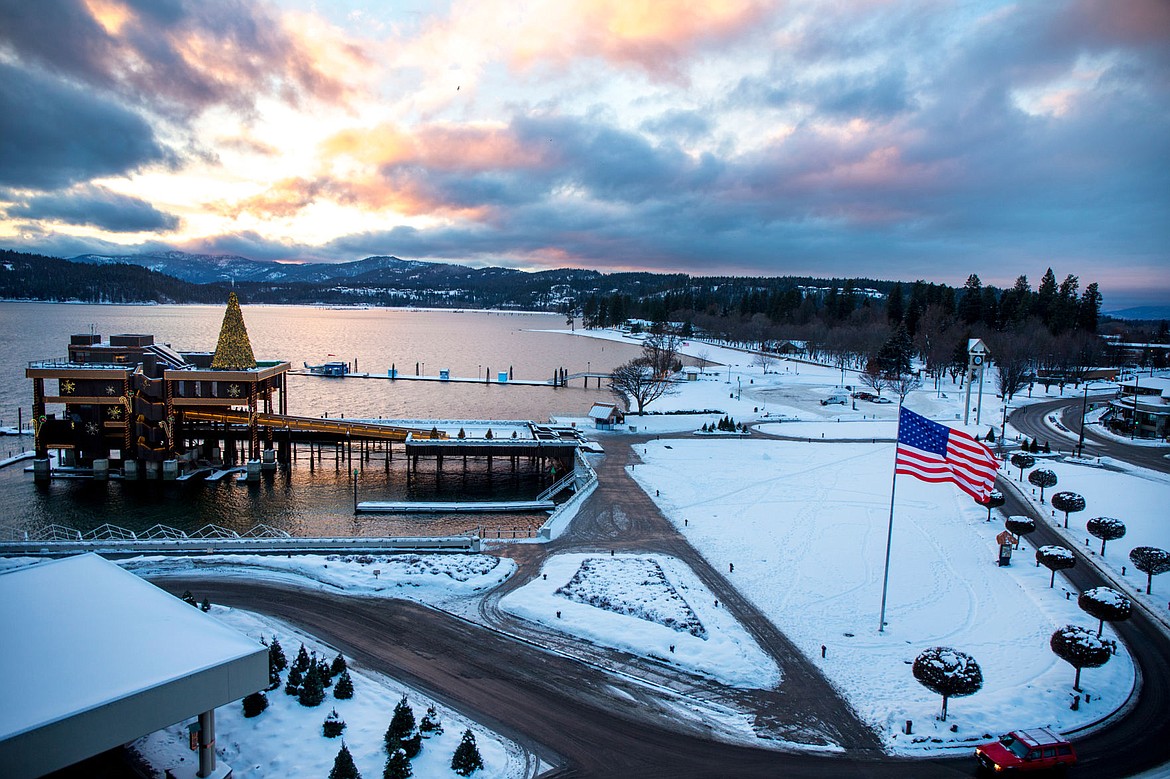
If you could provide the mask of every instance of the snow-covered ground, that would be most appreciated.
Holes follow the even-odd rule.
[[[660,434],[693,431],[728,414],[738,422],[761,423],[784,420],[774,431],[787,436],[786,426],[794,421],[809,422],[897,421],[897,401],[883,405],[861,400],[844,405],[820,405],[820,401],[842,392],[843,385],[861,389],[857,371],[780,358],[774,359],[765,372],[751,352],[689,340],[679,351],[692,362],[705,361],[706,366],[698,380],[677,382],[675,394],[663,396],[647,406],[645,415],[627,415],[626,426],[614,432],[597,431],[599,436],[627,433],[632,424],[638,433]],[[937,392],[930,384],[910,394],[907,405],[924,416],[954,424],[963,417],[964,389],[947,379]],[[984,435],[993,426],[999,435],[1003,404],[996,396],[991,372],[984,379],[980,423],[975,425],[978,386],[972,388],[969,433]],[[639,342],[614,330],[579,330],[571,335],[632,343]],[[559,416],[555,421],[591,430],[594,424],[585,417]],[[1011,402],[1013,407],[1049,398],[1038,385],[1031,400],[1020,396]],[[704,414],[680,415],[680,411],[713,412]],[[1051,397],[1059,397],[1055,386]]]
[[[233,576],[284,582],[297,586],[356,595],[402,598],[443,607],[465,600],[502,582],[514,573],[516,566],[511,560],[483,554],[403,554],[399,555],[208,555],[195,557],[147,556],[117,561],[120,565],[143,577],[207,575],[216,577]]]
[[[384,738],[394,707],[405,694],[418,724],[431,705],[437,709],[444,732],[423,740],[423,749],[412,762],[414,779],[444,778],[456,776],[450,767],[451,758],[466,728],[473,730],[485,768],[474,775],[482,779],[509,779],[527,776],[525,754],[515,744],[396,681],[355,667],[352,660],[346,657],[354,689],[353,699],[337,700],[331,687],[326,690],[324,703],[316,707],[305,707],[281,688],[267,692],[269,707],[256,718],[244,718],[241,704],[220,707],[216,712],[217,755],[233,767],[233,776],[243,779],[328,776],[343,740],[363,777],[381,777],[386,760]],[[211,613],[226,624],[256,639],[277,637],[291,665],[302,642],[308,651],[332,661],[338,650],[279,621],[248,612],[213,606]],[[186,721],[140,739],[134,746],[158,769],[197,762],[197,755],[189,750]],[[347,726],[339,739],[323,737],[322,721],[335,709]],[[281,678],[287,680],[287,668]]]
[[[1002,527],[984,521],[987,513],[955,488],[899,478],[885,632],[878,627],[894,446],[890,444],[709,440],[676,440],[646,444],[643,461],[631,472],[677,527],[719,571],[735,565],[728,579],[769,616],[826,675],[895,752],[912,752],[975,739],[1015,727],[1049,725],[1066,731],[1093,722],[1124,704],[1134,684],[1134,667],[1124,647],[1104,668],[1084,670],[1082,685],[1093,701],[1071,712],[1073,669],[1049,650],[1050,634],[1066,623],[1093,625],[1066,585],[1048,589],[1049,570],[1034,567],[1034,550],[1025,542],[1009,568],[997,567],[995,535]],[[937,721],[941,699],[914,681],[910,665],[922,650],[942,644],[972,654],[984,670],[985,687],[973,697],[952,700],[947,723]],[[915,722],[912,737],[900,732],[906,719]]]
[[[539,577],[501,599],[500,607],[511,614],[595,643],[642,655],[696,674],[707,676],[733,686],[768,688],[780,682],[780,671],[737,621],[715,603],[714,597],[685,564],[673,557],[658,555],[632,555],[564,554],[548,558]]]

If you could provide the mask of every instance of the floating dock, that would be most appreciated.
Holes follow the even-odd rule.
[[[551,500],[533,500],[527,501],[474,502],[426,502],[404,501],[364,501],[356,504],[356,513],[384,513],[388,514],[415,513],[523,513],[555,510],[556,504]]]

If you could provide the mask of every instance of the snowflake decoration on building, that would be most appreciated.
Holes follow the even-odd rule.
[[[113,420],[117,420],[121,419],[122,411],[121,407],[115,407],[108,408],[108,416]]]
[[[86,423],[86,433],[92,436],[97,435],[99,431],[99,425],[95,422],[91,421]]]
[[[240,397],[241,391],[240,385],[236,384],[231,384],[228,388],[228,395],[233,398],[237,398]]]
[[[75,383],[70,380],[62,380],[60,384],[60,390],[62,394],[71,394],[75,391],[76,387]]]
[[[107,396],[112,396],[116,395],[118,391],[116,386],[111,384],[106,386],[104,391]]]

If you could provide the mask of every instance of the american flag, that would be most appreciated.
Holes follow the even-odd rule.
[[[996,477],[998,462],[990,449],[967,434],[934,422],[903,407],[900,411],[895,473],[909,475],[928,482],[952,482],[977,501],[984,502],[991,491]]]

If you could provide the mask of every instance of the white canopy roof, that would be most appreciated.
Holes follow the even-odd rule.
[[[267,687],[267,648],[181,600],[96,555],[88,554],[49,562],[0,574],[0,689],[4,689],[6,704],[0,707],[0,762],[8,777],[40,775]]]

